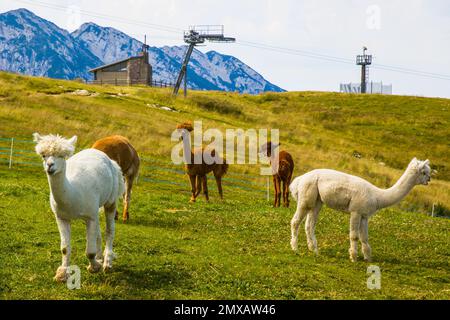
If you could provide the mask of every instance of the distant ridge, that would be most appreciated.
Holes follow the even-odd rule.
[[[92,75],[87,71],[92,68],[126,58],[137,54],[142,49],[142,43],[120,31],[110,27],[102,27],[93,23],[85,23],[77,30],[72,33],[60,28],[53,23],[39,17],[27,9],[19,9],[0,14],[0,69],[30,75],[66,79],[82,78],[91,79]],[[188,87],[195,89],[228,91],[253,94],[270,91],[277,92],[283,92],[284,90],[266,80],[257,72],[237,58],[212,51],[205,53],[195,50],[189,65]],[[149,47],[149,58],[153,68],[153,80],[174,82],[181,67],[181,62],[186,50],[185,46],[166,46],[161,48]]]

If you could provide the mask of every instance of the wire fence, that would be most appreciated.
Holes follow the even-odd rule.
[[[185,188],[189,191],[190,187],[185,176],[186,174],[182,165],[178,165],[156,158],[141,156],[141,163],[138,183],[147,183],[181,187]],[[34,151],[34,142],[23,138],[12,138],[0,137],[0,166],[6,167],[11,170],[19,170],[26,167],[42,167],[42,162],[40,158]],[[232,172],[228,172],[223,179],[223,186],[247,192],[255,193],[260,197],[265,197],[268,201],[270,198],[269,178],[254,174]],[[213,179],[210,175],[209,179]]]
[[[174,82],[162,80],[153,80],[149,83],[148,83],[144,80],[131,81],[127,79],[120,79],[114,78],[116,79],[107,79],[91,80],[87,80],[85,84],[104,85],[126,86],[139,85],[149,85],[153,87],[167,88],[171,88],[175,86]]]

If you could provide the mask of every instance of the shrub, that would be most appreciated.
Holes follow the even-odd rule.
[[[243,114],[240,107],[230,102],[211,98],[204,96],[195,96],[190,99],[197,104],[197,106],[204,110],[217,112],[223,114],[233,114],[239,116]]]
[[[442,204],[441,203],[437,203],[434,207],[434,216],[441,216],[450,217],[450,209],[446,207]]]

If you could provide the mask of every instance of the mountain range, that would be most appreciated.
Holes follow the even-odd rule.
[[[100,26],[93,23],[85,23],[77,30],[71,33],[40,17],[26,9],[19,9],[0,14],[0,70],[15,72],[29,75],[65,79],[82,78],[86,80],[91,80],[90,69],[132,56],[136,56],[142,49],[143,43],[114,28]],[[242,93],[256,94],[269,91],[280,92],[284,90],[266,80],[256,71],[235,57],[221,54],[215,51],[204,53],[195,49],[190,60],[189,67],[188,86],[193,89],[204,90],[236,91]],[[165,46],[163,47],[149,47],[149,61],[153,68],[153,79],[157,81],[175,82],[187,47],[183,46]]]

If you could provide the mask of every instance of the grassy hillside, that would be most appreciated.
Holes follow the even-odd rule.
[[[113,87],[87,86],[81,83],[25,77],[0,72],[0,138],[16,138],[20,154],[29,164],[14,164],[13,169],[8,170],[8,140],[0,144],[0,196],[0,297],[5,298],[155,298],[159,299],[180,298],[255,298],[294,299],[401,298],[448,299],[450,295],[449,256],[449,220],[426,216],[434,203],[437,213],[447,214],[450,207],[449,129],[450,100],[394,96],[364,96],[313,92],[270,94],[252,96],[227,93],[191,92],[189,98],[172,98],[169,90],[138,87]],[[225,182],[225,202],[218,201],[215,185],[210,181],[211,204],[201,198],[196,205],[189,205],[188,179],[178,172],[181,168],[170,165],[170,135],[177,123],[187,120],[203,120],[204,128],[280,128],[283,147],[294,155],[297,176],[313,168],[328,167],[359,175],[381,187],[392,186],[412,158],[430,159],[436,172],[430,187],[418,187],[398,206],[381,211],[372,219],[369,231],[376,265],[382,269],[382,291],[371,291],[366,288],[366,263],[351,264],[348,260],[348,215],[325,208],[322,212],[317,231],[320,255],[316,257],[306,252],[305,236],[300,237],[300,254],[294,255],[289,248],[289,222],[295,209],[273,209],[265,199],[264,179],[257,176],[258,166],[232,166]],[[79,148],[89,147],[97,138],[115,133],[128,136],[144,159],[142,177],[134,192],[130,224],[117,226],[116,250],[118,254],[115,271],[110,274],[89,275],[82,267],[82,289],[74,292],[51,281],[60,260],[58,232],[48,202],[48,185],[37,156],[32,155],[33,144],[26,142],[34,131],[79,136]],[[85,235],[83,223],[77,222],[73,231],[73,263],[82,266],[87,263],[84,255]],[[88,89],[92,96],[77,96],[72,93],[78,89]],[[159,106],[168,106],[178,112],[162,111]]]

